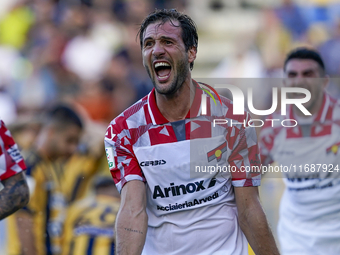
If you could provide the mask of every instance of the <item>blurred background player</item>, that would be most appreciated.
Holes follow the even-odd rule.
[[[94,183],[95,195],[76,202],[71,205],[67,211],[63,238],[62,255],[94,255],[98,254],[103,255],[113,255],[115,247],[114,238],[114,225],[116,217],[120,204],[120,195],[115,186],[111,176],[104,176],[102,175],[95,178]]]
[[[309,254],[340,254],[340,223],[339,219],[340,211],[340,161],[338,150],[340,143],[340,106],[338,101],[324,91],[329,81],[325,73],[325,66],[318,52],[308,48],[297,48],[288,54],[284,64],[285,79],[283,86],[305,88],[311,93],[311,99],[302,105],[313,115],[307,117],[294,105],[289,105],[286,116],[274,113],[270,119],[293,119],[298,122],[297,126],[286,128],[275,124],[273,128],[270,123],[265,125],[262,129],[260,139],[262,163],[268,164],[274,161],[279,165],[292,166],[291,171],[283,174],[286,188],[281,201],[280,210],[280,217],[278,229],[278,235],[281,245],[282,254],[296,255]],[[301,98],[301,93],[291,93],[290,98]]]
[[[62,163],[76,151],[83,127],[82,121],[73,109],[63,105],[58,105],[48,112],[43,121],[43,124],[36,140],[27,157],[27,177],[32,187],[32,192],[29,204],[25,208],[14,215],[9,223],[9,243],[14,242],[16,245],[10,245],[9,254],[32,254],[39,255],[60,253],[60,238],[63,219],[63,212],[65,205],[65,201],[61,183],[63,179],[63,176],[68,174],[63,172]]]
[[[63,170],[64,174],[62,180],[63,193],[67,204],[69,204],[77,200],[82,199],[92,192],[93,192],[92,182],[95,175],[104,168],[107,168],[107,164],[104,146],[101,140],[99,139],[101,135],[105,133],[106,127],[93,121],[83,116],[84,124],[84,128],[77,151],[63,164]]]
[[[10,132],[6,127],[3,121],[0,119],[0,220],[1,220],[13,213],[27,204],[29,199],[29,193],[28,188],[23,171],[26,170],[25,163],[21,155],[17,145],[13,139]]]

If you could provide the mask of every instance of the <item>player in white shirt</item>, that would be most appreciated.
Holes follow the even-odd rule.
[[[316,51],[305,48],[298,48],[289,53],[284,65],[285,79],[285,86],[305,88],[311,92],[311,99],[303,105],[312,115],[306,117],[296,106],[288,108],[286,117],[275,113],[270,119],[293,119],[299,122],[297,126],[289,128],[278,126],[271,127],[271,122],[262,129],[260,137],[260,146],[262,163],[268,164],[274,161],[279,165],[286,166],[292,170],[283,173],[286,188],[281,201],[278,234],[283,254],[296,255],[312,254],[331,255],[340,254],[340,155],[338,151],[340,144],[340,107],[339,102],[326,93],[325,88],[329,80],[325,74],[324,63]],[[298,98],[299,94],[293,94],[293,98]]]
[[[140,40],[144,64],[155,87],[148,95],[129,108],[111,122],[105,137],[105,145],[110,169],[122,200],[116,223],[117,254],[248,254],[246,237],[256,254],[279,254],[259,201],[257,186],[261,184],[259,172],[245,172],[244,167],[259,166],[258,148],[256,134],[254,128],[241,124],[249,119],[249,114],[238,116],[232,115],[232,103],[224,98],[207,98],[207,114],[203,115],[201,109],[201,94],[211,94],[206,85],[200,84],[191,79],[191,70],[196,57],[198,36],[195,25],[189,17],[174,10],[158,10],[149,15],[142,23],[140,31]],[[228,124],[213,125],[216,118],[228,120]],[[233,120],[235,125],[229,124]]]

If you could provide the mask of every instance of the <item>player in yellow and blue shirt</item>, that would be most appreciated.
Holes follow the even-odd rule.
[[[76,202],[70,206],[67,212],[63,238],[62,255],[93,255],[97,254],[104,255],[109,255],[114,254],[115,245],[114,244],[114,225],[120,202],[120,196],[114,185],[112,178],[108,176],[109,177],[100,177],[95,180],[95,196],[86,198]]]

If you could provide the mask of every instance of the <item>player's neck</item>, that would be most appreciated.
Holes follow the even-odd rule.
[[[318,98],[307,110],[314,116],[319,112],[321,108],[323,103],[324,93],[325,92],[321,93],[320,94]],[[296,115],[303,118],[304,117],[306,117],[294,104],[293,110],[295,115]],[[308,117],[310,116],[306,116]]]
[[[173,122],[185,119],[186,116],[193,102],[195,94],[195,87],[192,80],[190,76],[188,76],[184,83],[179,90],[175,92],[175,94],[170,97],[165,95],[162,95],[156,92],[155,93],[157,106],[164,117],[171,122]]]

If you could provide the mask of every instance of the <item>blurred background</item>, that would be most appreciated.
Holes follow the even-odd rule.
[[[74,106],[86,121],[86,134],[81,145],[90,148],[100,148],[92,152],[104,151],[102,147],[105,130],[110,121],[126,108],[152,90],[152,85],[142,64],[140,47],[136,36],[141,22],[146,15],[156,8],[175,8],[191,16],[197,25],[199,34],[198,54],[193,71],[193,78],[282,78],[282,67],[285,56],[289,50],[296,46],[309,45],[319,50],[325,61],[327,72],[331,77],[338,77],[340,73],[340,59],[337,55],[340,51],[340,0],[166,0],[1,0],[0,11],[0,116],[12,132],[15,139],[22,150],[28,149],[32,144],[39,129],[38,117],[44,109],[58,102],[65,102]],[[282,190],[282,181],[278,178],[265,178],[261,189],[263,204],[275,234],[278,215],[277,210]],[[1,221],[0,226],[0,255],[6,255],[6,221]],[[339,84],[333,84],[332,94],[339,97]]]

